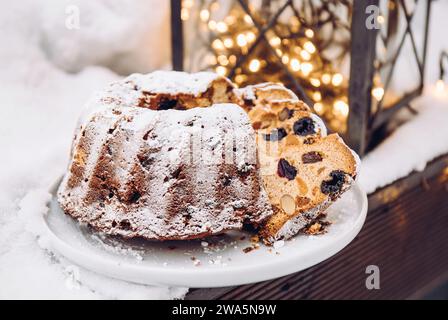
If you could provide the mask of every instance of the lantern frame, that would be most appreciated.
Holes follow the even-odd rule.
[[[406,91],[401,98],[385,108],[383,98],[378,103],[375,110],[373,110],[372,88],[374,87],[374,75],[381,67],[375,65],[377,49],[378,28],[366,28],[366,20],[369,6],[379,7],[379,0],[355,0],[352,5],[350,57],[350,73],[348,87],[348,95],[349,113],[347,121],[347,131],[344,137],[349,145],[362,156],[374,141],[377,132],[385,127],[394,114],[399,110],[405,107],[410,108],[410,102],[422,93],[424,85],[424,72],[426,64],[426,58],[431,2],[433,0],[426,0],[424,30],[423,42],[421,46],[422,54],[420,58],[414,33],[411,24],[417,10],[410,12],[405,0],[396,0],[395,2],[404,13],[406,26],[396,50],[388,63],[389,71],[386,77],[384,92],[389,89],[396,65],[407,37],[411,39],[412,53],[417,64],[419,75],[418,84],[411,90]],[[281,62],[281,58],[266,37],[266,32],[272,29],[280,15],[289,7],[293,6],[293,0],[287,0],[272,16],[268,22],[262,25],[254,18],[246,0],[233,0],[238,2],[244,12],[251,17],[257,32],[256,38],[246,54],[239,55],[235,64],[230,71],[229,77],[233,77],[237,68],[249,57],[252,52],[260,43],[264,42],[271,54],[278,59],[283,71],[293,85],[292,90],[296,92],[301,99],[309,105],[313,105],[312,99],[308,95],[297,77]],[[172,63],[173,70],[184,70],[184,37],[183,22],[181,18],[182,0],[171,0],[171,29]],[[413,0],[415,4],[420,0]]]

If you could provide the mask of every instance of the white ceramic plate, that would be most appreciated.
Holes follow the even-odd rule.
[[[351,242],[361,229],[366,217],[367,209],[367,196],[356,184],[328,209],[328,220],[332,222],[327,233],[320,235],[299,235],[285,242],[282,247],[273,248],[260,244],[259,248],[251,250],[250,234],[234,232],[225,235],[212,237],[205,240],[162,242],[134,241],[126,241],[114,239],[95,233],[63,213],[54,194],[59,181],[52,190],[53,198],[50,204],[50,211],[42,217],[49,232],[53,248],[75,263],[93,271],[115,278],[143,284],[194,287],[218,287],[239,285],[272,279],[300,271],[326,260],[341,250]]]

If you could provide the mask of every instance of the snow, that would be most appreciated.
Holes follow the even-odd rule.
[[[128,73],[136,71],[144,72],[167,64],[165,50],[155,53],[151,49],[163,43],[161,37],[155,37],[154,29],[161,30],[158,25],[166,16],[166,7],[158,1],[159,14],[147,19],[152,7],[157,1],[22,1],[16,4],[8,2],[8,8],[0,12],[0,35],[5,44],[0,52],[1,69],[0,78],[0,118],[2,122],[0,129],[1,162],[0,177],[0,299],[164,299],[181,298],[188,292],[186,288],[155,287],[132,284],[104,277],[76,266],[50,250],[45,234],[37,219],[38,215],[47,210],[46,202],[49,198],[48,188],[65,169],[72,137],[77,120],[82,110],[82,106],[94,90],[98,90],[121,77],[106,67]],[[65,8],[68,3],[80,6],[80,30],[65,29]],[[151,44],[151,48],[142,47],[136,50],[142,39]]]
[[[393,182],[400,178],[404,177],[414,171],[423,171],[429,161],[441,155],[448,153],[448,89],[444,92],[438,92],[434,86],[429,86],[422,97],[415,101],[412,105],[419,113],[419,114],[402,125],[389,137],[363,159],[359,181],[363,189],[368,193],[372,193],[377,189]]]
[[[142,73],[165,66],[169,59],[169,40],[168,33],[168,1],[146,0],[50,0],[42,1],[23,0],[18,2],[4,1],[0,16],[0,37],[3,42],[0,54],[0,139],[1,153],[0,184],[0,298],[38,299],[163,299],[182,298],[188,289],[136,285],[108,278],[80,268],[51,250],[49,243],[36,217],[47,210],[46,203],[49,198],[48,188],[66,168],[72,135],[83,104],[93,92],[118,79],[133,72]],[[448,92],[436,94],[431,86],[413,105],[420,113],[402,126],[390,137],[363,159],[359,180],[363,188],[369,193],[402,177],[415,170],[423,170],[427,162],[448,151]],[[428,59],[427,81],[436,81],[438,55],[440,49],[448,46],[448,39],[444,35],[448,22],[444,15],[448,6],[446,2],[433,2]],[[80,29],[68,29],[65,25],[67,17],[66,9],[69,5],[79,9]],[[404,69],[402,78],[407,80]]]

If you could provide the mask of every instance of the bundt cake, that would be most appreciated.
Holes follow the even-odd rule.
[[[266,243],[289,238],[316,220],[325,209],[350,186],[356,176],[358,158],[335,133],[327,136],[325,125],[293,92],[278,84],[266,83],[238,89],[226,78],[207,72],[192,74],[177,72],[158,71],[147,75],[135,74],[113,84],[90,100],[78,126],[73,143],[69,168],[58,190],[58,199],[65,212],[75,218],[106,234],[160,240],[174,240],[199,238],[250,225],[254,226]]]
[[[157,72],[149,75],[133,75],[121,82],[115,83],[107,90],[89,102],[89,110],[84,117],[74,140],[70,165],[58,192],[59,202],[66,213],[98,230],[108,234],[159,240],[199,238],[232,229],[241,229],[244,223],[259,224],[273,213],[266,193],[262,186],[259,164],[257,160],[255,135],[245,111],[235,104],[211,104],[230,99],[232,85],[228,80],[209,73],[193,74]],[[196,98],[200,107],[209,104],[209,108],[192,108]]]
[[[264,224],[260,230],[260,234],[267,243],[271,243],[276,240],[289,238],[315,221],[324,210],[344,192],[350,187],[356,177],[359,159],[355,153],[345,145],[342,139],[336,134],[327,135],[326,129],[322,121],[302,102],[290,91],[274,84],[262,84],[258,86],[250,86],[236,91],[239,100],[243,102],[246,109],[257,132],[257,143],[262,174],[264,185],[275,213]]]

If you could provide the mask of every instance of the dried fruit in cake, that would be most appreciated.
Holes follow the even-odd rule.
[[[302,136],[306,136],[311,135],[316,133],[315,123],[311,117],[303,117],[294,122],[293,127],[293,132],[297,135]]]
[[[309,138],[324,136],[328,133],[325,126],[321,119],[308,111],[304,111],[300,109],[290,109],[292,116],[282,120],[278,114],[267,111],[265,112],[270,116],[269,120],[265,120],[265,126],[254,129],[265,138],[264,141],[284,141],[288,144],[303,143],[308,139],[308,143],[312,142]],[[282,139],[272,139],[271,136],[278,136]],[[259,148],[264,148],[259,144],[258,144]],[[266,137],[270,137],[267,140]]]
[[[286,160],[282,158],[278,161],[277,170],[277,175],[280,177],[285,178],[289,180],[293,180],[296,176],[297,174],[297,169]]]
[[[319,162],[323,160],[323,156],[321,152],[316,151],[312,151],[302,155],[302,162],[305,164],[307,164]]]
[[[329,177],[330,175],[330,179],[326,180],[321,181],[321,192],[327,195],[336,195],[341,192],[342,189],[347,180],[346,173],[340,170],[335,170],[331,172],[330,171]]]

